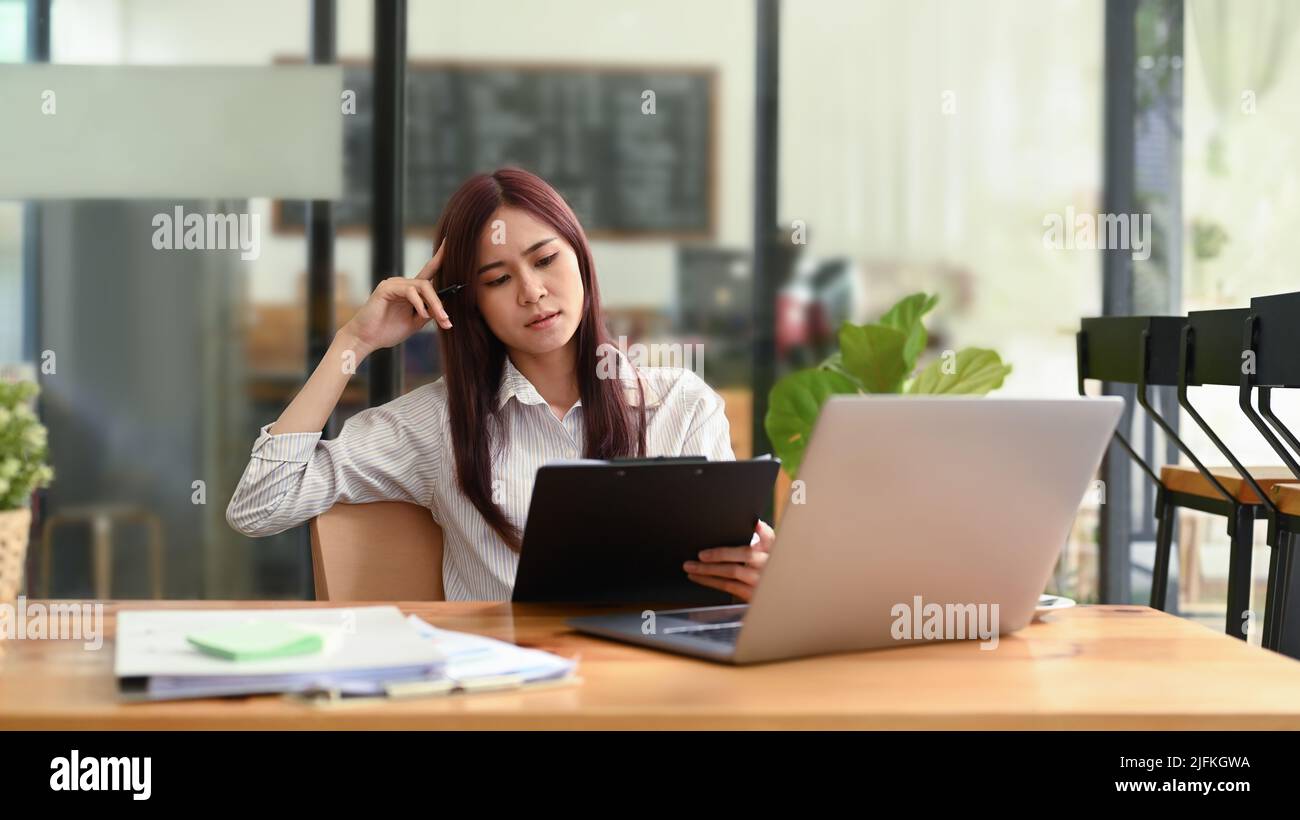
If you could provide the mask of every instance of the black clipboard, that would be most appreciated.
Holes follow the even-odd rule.
[[[735,602],[731,595],[689,581],[681,564],[696,559],[701,548],[749,545],[758,519],[771,502],[780,461],[771,457],[740,461],[713,461],[693,456],[638,459],[590,460],[553,463],[540,467],[533,489],[512,598],[515,602],[563,602],[608,604],[655,603],[682,605],[715,605]]]

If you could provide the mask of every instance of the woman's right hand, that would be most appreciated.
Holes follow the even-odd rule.
[[[441,264],[445,245],[445,238],[433,256],[413,278],[391,277],[379,283],[364,304],[339,332],[347,335],[369,351],[397,345],[421,329],[428,322],[436,319],[442,328],[450,331],[452,324],[435,291],[432,280]]]

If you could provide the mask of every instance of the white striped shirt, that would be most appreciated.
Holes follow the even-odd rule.
[[[225,513],[230,526],[249,537],[275,534],[303,523],[338,503],[363,503],[390,500],[419,504],[428,508],[444,533],[443,581],[447,600],[509,600],[519,559],[457,486],[444,378],[380,406],[360,411],[346,421],[337,439],[321,440],[321,432],[269,433],[267,423],[254,443],[250,459]],[[549,460],[582,458],[585,438],[580,399],[561,420],[507,356],[496,400],[507,432],[508,445],[493,461],[494,492],[500,489],[504,514],[523,532],[537,470]],[[735,460],[722,398],[692,371],[673,367],[639,367],[646,385],[647,447],[648,456],[704,455],[713,460]],[[621,372],[631,378],[624,358]]]

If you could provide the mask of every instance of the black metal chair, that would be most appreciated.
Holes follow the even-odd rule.
[[[1294,570],[1294,557],[1297,535],[1300,531],[1300,483],[1277,484],[1272,490],[1272,499],[1277,505],[1278,536],[1272,552],[1268,583],[1269,597],[1266,604],[1264,646],[1294,658],[1300,658],[1300,592],[1295,589],[1297,574]]]
[[[1183,370],[1186,317],[1155,316],[1085,318],[1077,338],[1078,390],[1084,396],[1087,378],[1135,385],[1137,401],[1177,448],[1192,462],[1193,468],[1167,464],[1158,475],[1118,432],[1115,438],[1155,484],[1156,550],[1152,573],[1151,606],[1164,611],[1166,607],[1169,566],[1177,509],[1195,509],[1225,517],[1230,541],[1228,605],[1224,631],[1238,638],[1246,638],[1240,619],[1249,602],[1250,566],[1254,519],[1268,514],[1263,504],[1268,499],[1257,495],[1257,480],[1243,467],[1241,473],[1232,468],[1208,469],[1178,435],[1176,429],[1149,403],[1148,386],[1180,386],[1180,396],[1185,387]]]
[[[1300,481],[1300,440],[1271,409],[1271,390],[1300,388],[1300,311],[1300,292],[1254,297],[1245,321],[1241,354],[1246,361],[1239,374],[1239,405],[1244,413],[1291,472]],[[1280,483],[1270,488],[1271,499],[1276,506],[1270,529],[1271,552],[1263,641],[1266,647],[1300,659],[1300,595],[1295,591],[1294,548],[1300,529],[1300,483]],[[1252,405],[1252,393],[1258,389],[1258,412]]]
[[[1202,385],[1241,386],[1246,359],[1242,341],[1250,320],[1251,309],[1242,308],[1190,312],[1182,334],[1178,386],[1178,402],[1192,420],[1231,464],[1231,468],[1211,468],[1236,498],[1234,530],[1230,527],[1234,547],[1230,555],[1227,614],[1230,627],[1234,618],[1238,620],[1235,635],[1246,638],[1251,575],[1251,555],[1254,519],[1264,517],[1269,523],[1266,541],[1271,548],[1270,567],[1275,563],[1278,539],[1278,508],[1271,494],[1274,487],[1294,481],[1297,475],[1287,466],[1245,467],[1190,402],[1188,387]],[[1275,595],[1270,585],[1263,627],[1266,636],[1274,619],[1268,616],[1267,608]]]

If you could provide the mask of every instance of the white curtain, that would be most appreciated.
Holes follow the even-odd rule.
[[[1300,16],[1300,4],[1294,0],[1189,0],[1193,33],[1201,58],[1205,82],[1216,114],[1215,131],[1211,138],[1209,160],[1211,170],[1221,175],[1227,171],[1223,155],[1223,141],[1232,119],[1229,113],[1247,104],[1251,94],[1255,106],[1262,102],[1274,85],[1284,66]]]

